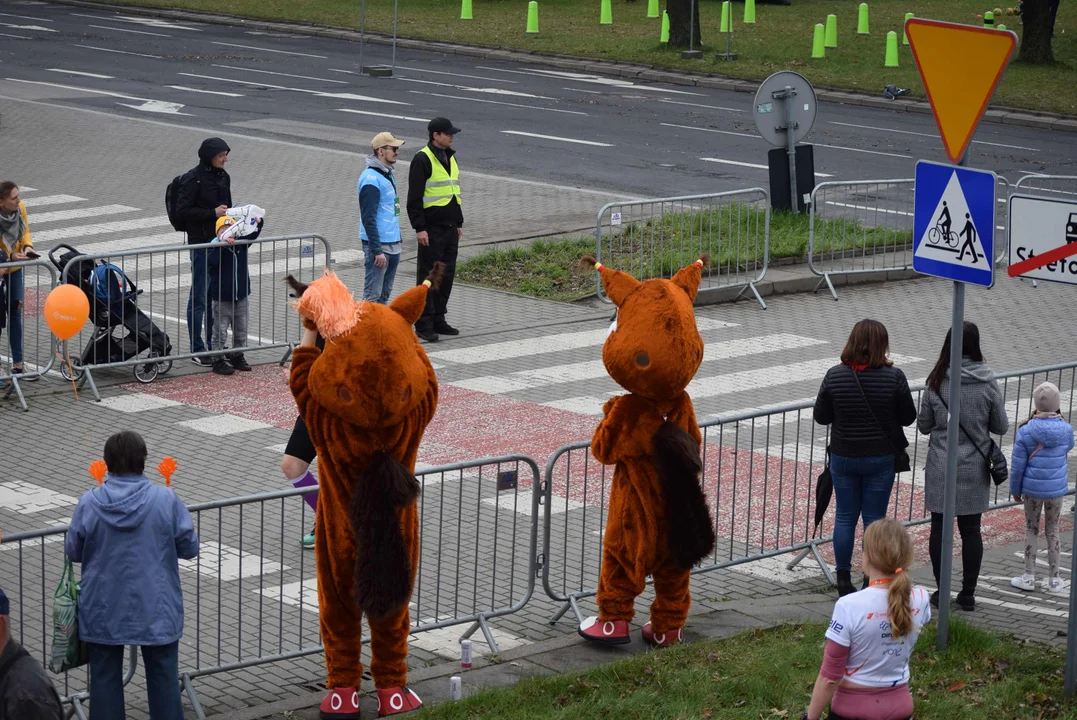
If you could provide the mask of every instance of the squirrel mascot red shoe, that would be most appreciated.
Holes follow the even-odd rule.
[[[413,473],[420,441],[437,408],[438,386],[434,371],[411,327],[421,316],[429,288],[436,285],[444,266],[440,262],[424,283],[404,292],[388,306],[354,300],[347,288],[331,271],[308,285],[287,278],[298,298],[295,304],[306,329],[303,343],[294,350],[289,384],[318,455],[319,491],[315,544],[321,637],[325,648],[329,693],[320,707],[323,720],[359,718],[358,696],[363,668],[360,658],[363,614],[370,628],[371,673],[386,715],[421,707],[419,697],[406,689],[410,599],[419,557],[417,497],[421,488]],[[325,350],[315,348],[316,332],[325,339]]]
[[[653,576],[655,597],[643,635],[646,641],[660,646],[679,642],[691,602],[689,590],[690,569],[710,553],[715,543],[714,527],[699,478],[701,436],[687,388],[703,360],[703,342],[696,326],[693,306],[706,256],[668,279],[653,279],[641,282],[626,273],[605,267],[590,256],[581,261],[599,271],[607,295],[617,307],[617,315],[603,348],[603,361],[609,375],[629,393],[607,400],[590,448],[598,462],[614,466],[597,599],[599,616],[585,620],[577,631],[585,638],[605,645],[630,642],[628,623],[633,619],[635,598],[644,590],[647,576]]]

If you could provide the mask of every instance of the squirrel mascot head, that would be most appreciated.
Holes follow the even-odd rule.
[[[296,307],[307,326],[313,325],[325,340],[325,348],[313,365],[309,379],[310,392],[318,404],[352,425],[366,429],[390,427],[402,421],[425,397],[429,380],[425,355],[411,328],[421,315],[429,288],[438,285],[444,266],[439,263],[423,283],[404,292],[388,305],[355,301],[342,281],[329,269],[322,278],[305,285],[289,276],[288,281],[297,294]]]
[[[641,282],[630,275],[598,263],[593,256],[585,256],[580,263],[595,268],[599,273],[607,295],[619,310],[603,348],[603,361],[609,375],[623,388],[642,397],[660,401],[672,398],[684,391],[695,375],[703,359],[703,341],[696,327],[693,304],[698,292],[702,269],[710,261],[705,254],[701,259],[677,272],[672,279],[651,279]]]

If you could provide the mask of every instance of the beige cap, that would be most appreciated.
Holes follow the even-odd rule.
[[[405,144],[404,141],[398,140],[390,132],[381,132],[374,137],[371,143],[373,149],[376,150],[380,148],[389,146],[398,148]]]

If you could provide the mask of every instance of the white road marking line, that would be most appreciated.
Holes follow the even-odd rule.
[[[743,137],[747,137],[762,140],[760,136],[756,134],[721,130],[711,128],[707,128],[667,123],[660,123],[661,126],[692,130]]]
[[[37,191],[37,190],[38,189],[27,186],[20,186],[20,190],[24,192],[28,192]]]
[[[266,598],[276,600],[284,604],[296,607],[302,606],[303,609],[314,613],[318,613],[318,594],[317,577],[305,580],[293,582],[271,587],[266,587],[256,591]]]
[[[183,30],[194,32],[203,32],[199,29],[177,24],[158,18],[151,18],[135,16],[116,15],[108,16],[100,16],[87,14],[73,13],[69,13],[73,16],[100,20],[124,22],[153,27]]]
[[[135,413],[183,405],[180,402],[146,393],[132,393],[123,395],[104,398],[99,402],[92,405],[124,413]]]
[[[607,95],[608,93],[600,91],[596,91],[579,88],[574,88],[562,87],[561,89],[566,91],[597,95]]]
[[[17,39],[28,40],[33,39],[28,36],[19,35],[8,33],[0,33],[0,36],[5,37]]]
[[[549,100],[555,100],[555,98],[499,88],[492,88],[476,87],[403,77],[397,77],[400,81],[444,87],[452,88],[465,91],[510,96],[525,98]]]
[[[163,216],[84,225],[33,233],[34,240],[46,243],[73,238],[80,238],[95,235],[108,234],[145,229],[158,226],[169,225],[168,218]]]
[[[274,452],[278,454],[282,454],[286,451],[287,447],[287,443],[283,443],[279,444],[266,447],[265,449]]]
[[[38,213],[33,216],[35,227],[41,223],[62,221],[130,212],[138,212],[140,208],[116,204],[96,207]]]
[[[526,493],[514,494],[510,492],[501,493],[495,498],[484,498],[481,502],[486,505],[496,507],[502,510],[513,512],[522,515],[531,516],[531,502]],[[548,515],[557,515],[572,510],[584,508],[585,504],[575,500],[562,497],[555,497],[551,499],[548,511]]]
[[[51,23],[55,20],[40,17],[20,15],[21,14],[4,13],[0,13],[0,16],[20,18],[21,19],[26,19],[41,22],[46,22]]]
[[[289,570],[290,567],[267,559],[261,556],[211,540],[201,540],[198,557],[190,560],[179,560],[179,568],[196,573],[206,577],[219,578],[224,583],[242,578],[257,577]]]
[[[319,91],[302,88],[274,85],[261,82],[235,79],[181,72],[176,74],[183,76],[246,85],[258,87],[306,93],[321,97],[362,101],[398,105],[410,105],[406,103],[382,98],[345,93]]]
[[[549,78],[559,78],[572,81],[605,85],[624,89],[645,90],[682,95],[703,96],[703,93],[675,90],[658,86],[637,84],[630,81],[594,75],[534,68],[529,71],[512,70],[483,66],[476,66],[476,69]]]
[[[428,123],[430,118],[422,118],[398,115],[343,108],[338,108],[337,111],[345,112],[355,114],[399,120]]]
[[[668,99],[660,99],[659,102],[678,105],[725,111],[729,112],[742,113],[747,111],[742,109],[711,105],[670,100]]]
[[[126,33],[171,38],[174,36],[162,33],[157,33],[127,29],[123,28],[118,28],[100,25],[94,25],[92,24],[87,26],[89,27]]]
[[[457,349],[426,353],[431,360],[438,360],[467,365],[504,360],[545,353],[550,353],[602,345],[607,337],[607,327],[598,329],[542,336],[524,339],[506,341]],[[704,331],[738,327],[738,324],[701,317],[697,317],[697,330]]]
[[[540,134],[520,131],[502,130],[501,133],[506,134],[571,143],[591,146],[606,147],[614,147],[614,144],[592,141],[583,140]]]
[[[833,206],[872,211],[904,216],[912,217],[913,213],[905,211],[893,210],[847,203],[843,203],[834,201],[824,201],[824,204]]]
[[[134,105],[123,103],[116,103],[123,106],[138,110],[178,115],[189,115],[178,111],[183,105],[169,102],[132,96],[114,92],[39,81],[24,80],[13,78],[4,78],[8,81],[59,88],[137,101],[143,105]]]
[[[114,76],[100,74],[81,71],[63,69],[59,68],[51,68],[46,70],[48,71],[72,75],[82,76],[100,79],[114,79]]]
[[[521,371],[500,375],[492,375],[456,381],[450,384],[469,390],[491,394],[501,394],[535,388],[601,378],[607,375],[603,360],[599,359]],[[788,334],[774,334],[705,344],[703,364],[714,361],[803,348],[826,344],[824,340]]]
[[[824,147],[834,149],[850,151],[884,156],[909,159],[913,156],[903,154],[871,150],[829,144],[813,143],[818,147]]]
[[[800,563],[791,570],[787,568],[790,558],[784,554],[751,562],[734,565],[730,569],[737,572],[781,584],[792,584],[802,580],[811,580],[816,581],[822,576],[822,572],[817,563],[811,562]]]
[[[320,59],[328,59],[326,56],[296,52],[278,50],[256,46],[242,45],[229,42],[217,42],[215,41],[211,44],[232,48],[239,48],[296,56]]]
[[[730,160],[718,158],[706,157],[700,157],[701,161],[738,166],[766,170],[770,171],[767,165]],[[815,176],[824,178],[833,177],[833,175],[819,172],[815,172]]]
[[[505,106],[521,108],[533,111],[545,111],[566,114],[572,114],[576,115],[587,116],[585,112],[533,106],[520,104],[451,95],[440,93],[435,93],[412,90],[410,93],[442,98],[460,100],[468,102],[475,102],[501,105]]]
[[[544,406],[584,415],[593,416],[602,415],[604,403],[608,399],[591,396],[581,396],[541,403]]]
[[[692,398],[713,397],[745,391],[806,381],[818,381],[828,369],[839,363],[837,358],[824,358],[818,360],[814,360],[731,373],[702,378],[697,377],[689,386],[687,391]],[[898,365],[905,365],[917,362],[923,362],[921,358],[895,355],[890,358]]]
[[[878,127],[834,121],[830,121],[830,124],[863,129],[878,130],[890,133],[896,133],[933,138],[938,138],[937,134]],[[1029,147],[973,140],[973,144],[980,144],[1035,152],[1039,152],[1039,149]]]
[[[265,74],[324,82],[339,84],[348,84],[347,81],[342,81],[324,78],[284,73],[233,66],[214,64],[211,67],[215,67],[240,71]]]
[[[0,507],[13,512],[24,515],[36,513],[48,510],[61,508],[77,504],[78,499],[26,481],[18,480],[0,483]]]
[[[55,195],[27,198],[23,198],[24,204],[28,207],[41,207],[58,204],[87,201],[86,199],[78,196],[59,194],[61,195]],[[20,187],[20,190],[27,191],[26,187]],[[35,238],[37,233],[34,233]]]
[[[274,426],[268,424],[242,417],[228,414],[214,415],[180,422],[175,424],[189,429],[209,434],[221,436],[270,428]]]
[[[75,47],[79,47],[112,53],[136,56],[155,59],[164,59],[163,56],[119,50],[81,44],[74,44]]]
[[[0,27],[6,27],[18,30],[40,31],[45,32],[56,33],[54,29],[41,26],[31,25],[24,25],[0,22]]]
[[[168,85],[169,88],[187,92],[191,92],[236,98],[245,96],[242,94],[220,91],[214,91],[183,86],[175,85]]]
[[[511,84],[518,84],[518,81],[492,78],[485,76],[477,76],[450,72],[431,70],[423,68],[410,67],[397,65],[397,69],[412,72],[416,72],[424,74],[432,74],[463,78],[473,79]],[[342,70],[332,70],[335,72],[350,72]],[[358,73],[349,73],[353,75]]]

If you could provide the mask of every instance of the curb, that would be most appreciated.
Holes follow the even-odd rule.
[[[604,61],[578,57],[488,46],[457,44],[397,37],[396,44],[400,48],[536,65],[629,79],[749,93],[755,93],[759,82],[730,78],[718,75],[670,70],[642,64]],[[110,10],[148,16],[243,27],[357,42],[361,37],[358,31],[338,27],[309,24],[248,19],[220,13],[153,8],[134,5],[117,5],[91,0],[50,0],[56,4]],[[1077,133],[1077,117],[1005,107],[994,107],[984,112],[983,121],[993,123]],[[859,91],[819,86],[815,88],[817,99],[831,103],[880,108],[931,115],[930,104],[921,100],[893,101]],[[366,33],[365,42],[382,45],[392,44],[392,38],[378,33]]]

